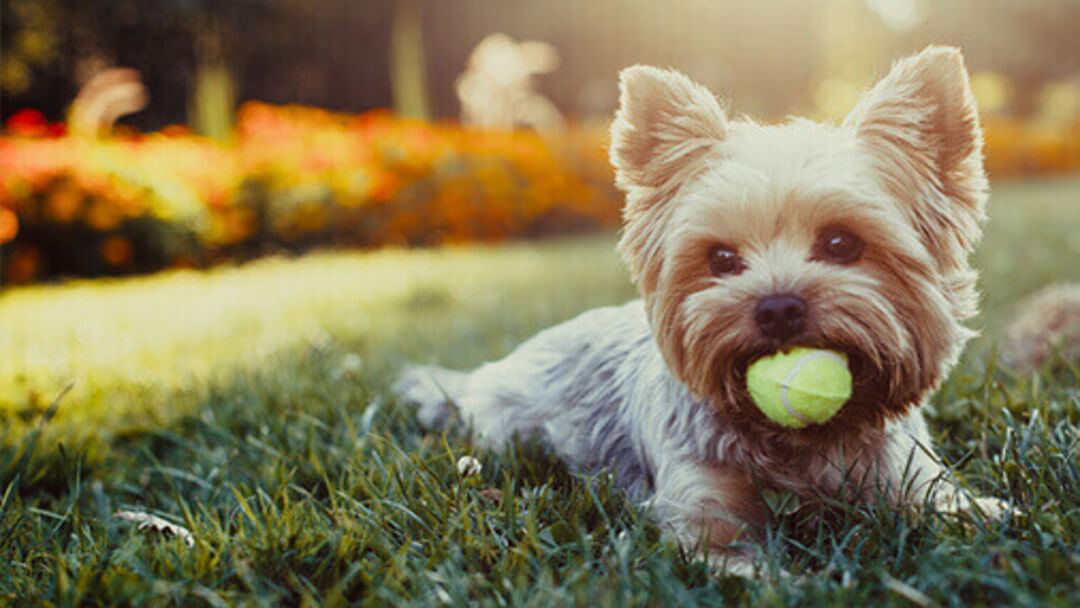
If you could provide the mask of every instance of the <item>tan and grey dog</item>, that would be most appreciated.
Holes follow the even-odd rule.
[[[1001,500],[969,497],[948,479],[933,449],[920,408],[950,370],[971,333],[962,323],[976,310],[975,275],[966,258],[979,234],[987,191],[977,114],[960,52],[936,45],[897,63],[839,126],[796,119],[775,126],[730,119],[713,94],[677,72],[638,66],[622,71],[620,108],[612,127],[611,160],[626,196],[624,230],[618,248],[641,291],[642,299],[622,306],[592,310],[535,336],[505,358],[467,373],[417,366],[406,369],[394,390],[418,404],[422,423],[435,427],[448,415],[448,398],[488,444],[499,446],[515,435],[539,437],[575,470],[589,472],[610,466],[630,495],[647,503],[657,521],[687,547],[703,547],[732,573],[753,573],[752,560],[725,548],[736,539],[752,538],[767,514],[758,486],[789,491],[808,499],[840,495],[855,499],[885,495],[898,504],[931,505],[945,511],[969,510],[998,518],[1009,511]],[[799,345],[846,352],[854,379],[854,394],[832,420],[797,431],[772,424],[750,400],[744,379],[748,365],[759,357]],[[846,479],[873,479],[857,489],[841,487]]]

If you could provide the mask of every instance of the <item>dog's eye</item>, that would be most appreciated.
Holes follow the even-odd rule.
[[[737,274],[743,270],[743,265],[741,259],[734,250],[726,246],[721,245],[712,247],[708,253],[708,259],[710,270],[714,275],[719,276],[733,274]]]
[[[841,228],[832,227],[826,229],[821,235],[815,248],[817,256],[828,261],[839,264],[850,264],[858,260],[864,248],[864,241],[857,236]]]

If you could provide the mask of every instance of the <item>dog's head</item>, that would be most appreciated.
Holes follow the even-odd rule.
[[[700,397],[708,398],[731,419],[764,422],[745,392],[746,366],[761,356],[799,344],[847,352],[855,381],[854,396],[826,427],[878,424],[920,402],[942,380],[971,332],[960,323],[976,311],[975,275],[966,258],[979,235],[986,194],[978,119],[962,57],[955,48],[933,47],[895,64],[890,73],[865,95],[839,126],[797,119],[771,126],[729,119],[712,93],[677,72],[637,66],[621,74],[621,106],[612,127],[611,158],[619,187],[627,193],[620,250],[641,290],[656,339],[672,372]]]

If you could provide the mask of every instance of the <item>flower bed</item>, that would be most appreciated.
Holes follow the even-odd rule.
[[[25,118],[0,141],[0,247],[4,283],[21,283],[58,275],[92,276],[150,271],[173,266],[204,266],[228,259],[243,259],[278,251],[299,251],[320,246],[422,245],[533,236],[617,224],[619,199],[613,188],[602,133],[581,130],[556,137],[534,133],[467,130],[454,125],[408,122],[381,111],[352,117],[310,108],[249,103],[241,107],[231,143],[220,145],[173,126],[160,132],[93,140],[68,135]]]
[[[251,102],[241,107],[230,143],[222,144],[196,136],[180,126],[148,134],[124,134],[108,139],[89,139],[67,134],[62,125],[47,123],[33,111],[16,114],[0,142],[0,282],[23,283],[55,276],[92,276],[126,274],[179,266],[203,267],[226,260],[240,260],[275,252],[342,246],[422,245],[538,236],[555,232],[617,226],[620,198],[613,187],[603,131],[578,129],[553,137],[535,133],[473,130],[450,124],[429,124],[400,119],[381,111],[353,116],[296,106],[281,107]],[[1048,128],[992,117],[984,121],[988,170],[993,178],[1076,171],[1080,166],[1080,123],[1068,128]]]
[[[985,142],[986,166],[991,178],[1000,178],[1033,175],[1047,175],[1068,173],[1080,170],[1080,121],[1067,125],[1045,123],[1027,123],[1013,119],[997,117],[988,117],[982,122]]]

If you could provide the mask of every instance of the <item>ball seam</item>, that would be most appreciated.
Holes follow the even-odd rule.
[[[780,389],[778,397],[789,413],[796,419],[803,423],[804,426],[813,423],[813,421],[794,409],[789,399],[788,390],[798,374],[806,365],[815,360],[823,357],[831,359],[840,364],[846,366],[846,363],[842,357],[835,353],[823,350],[809,353],[798,359],[789,371],[784,380],[780,382]]]

